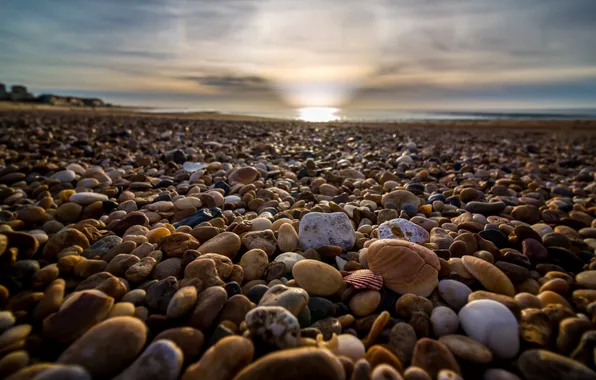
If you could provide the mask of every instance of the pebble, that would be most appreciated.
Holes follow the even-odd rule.
[[[340,290],[344,284],[343,279],[339,271],[330,265],[314,260],[305,259],[297,262],[293,267],[292,274],[298,285],[310,294],[317,296],[329,296],[334,294]]]
[[[399,218],[382,223],[378,228],[378,239],[401,239],[420,244],[428,242],[430,238],[429,233],[422,227],[408,220]]]
[[[185,286],[176,291],[176,292],[169,302],[166,313],[166,317],[174,319],[186,315],[194,306],[197,299],[197,291],[196,287],[192,286]]]
[[[329,214],[314,212],[310,212],[303,217],[300,221],[299,234],[299,241],[300,245],[304,250],[312,248],[317,248],[326,245],[333,245],[341,247],[343,251],[348,251],[354,246],[356,239],[356,235],[349,218],[346,214],[338,212]]]
[[[457,357],[474,363],[485,364],[489,363],[493,360],[493,356],[490,350],[486,346],[467,336],[454,334],[450,335],[440,336],[439,341],[443,344]]]
[[[107,195],[97,193],[89,192],[79,192],[81,193],[76,193],[69,197],[69,201],[76,203],[80,205],[89,205],[95,202],[100,201],[107,201],[108,199]]]
[[[266,290],[258,303],[259,306],[276,306],[285,308],[292,314],[297,317],[309,302],[309,295],[305,290],[295,287],[288,287],[281,284],[277,284]]]
[[[276,263],[277,262],[281,262],[285,264],[285,273],[291,273],[293,268],[296,263],[302,260],[305,260],[305,257],[297,253],[291,252],[284,252],[286,253],[282,253],[275,258]]]
[[[294,228],[290,223],[285,223],[280,226],[278,230],[278,235],[277,242],[280,252],[294,252],[298,248],[299,244],[299,238],[298,234]]]
[[[79,338],[64,351],[57,360],[57,363],[79,365],[86,369],[92,377],[101,377],[112,376],[119,373],[130,364],[141,351],[146,342],[147,327],[138,319],[131,317],[116,317],[104,321],[93,327]]]
[[[292,348],[297,346],[300,335],[300,326],[295,316],[290,313],[287,309],[279,306],[259,306],[247,313],[245,318],[247,325],[252,337],[263,343],[276,347],[278,349]]]
[[[520,346],[518,332],[518,323],[515,317],[508,308],[498,302],[491,300],[477,300],[469,303],[460,310],[458,315],[462,328],[469,337],[487,346],[498,358],[511,358],[517,355]]]
[[[244,337],[236,336],[230,336],[223,338],[205,352],[202,356],[200,360],[190,365],[185,371],[181,379],[183,380],[204,379],[210,380],[239,378],[233,376],[252,362],[254,354],[254,347],[252,342]]]
[[[381,302],[381,294],[376,290],[365,290],[358,293],[351,298],[349,304],[350,308],[355,315],[359,317],[363,317],[368,315],[375,311]]]
[[[197,250],[198,252],[203,254],[210,253],[215,253],[223,255],[232,259],[236,256],[241,247],[241,240],[239,236],[232,232],[223,232],[203,243]]]
[[[466,285],[461,282],[455,280],[445,279],[438,282],[438,289],[441,296],[446,303],[451,307],[456,310],[460,309],[467,303],[468,297],[473,291]]]
[[[258,279],[263,276],[268,265],[268,256],[266,252],[260,249],[252,249],[242,255],[239,264],[242,268],[244,272],[244,278],[246,281],[250,281]]]
[[[482,128],[482,137],[475,129],[377,128],[372,134],[355,125],[334,126],[258,121],[198,121],[179,119],[69,114],[44,112],[34,115],[21,111],[2,114],[4,149],[0,151],[0,353],[0,377],[12,379],[171,378],[233,379],[237,378],[442,379],[594,378],[596,283],[595,275],[596,219],[594,154],[588,129],[559,133],[544,120],[542,134],[523,128]],[[247,320],[271,307],[277,311],[253,326]],[[292,320],[292,328],[277,323]]]
[[[497,267],[481,259],[471,256],[467,256],[462,257],[462,262],[465,268],[471,274],[489,291],[514,297],[515,293],[515,289],[509,278]]]
[[[438,341],[427,338],[421,338],[416,344],[412,359],[412,365],[421,368],[433,378],[435,378],[440,370],[445,369],[451,370],[458,374],[462,374],[458,363],[452,353],[448,350],[446,346]]]
[[[157,340],[149,345],[137,359],[126,369],[113,379],[116,380],[139,380],[153,378],[167,380],[177,380],[182,367],[183,361],[183,354],[179,347],[174,343],[168,340]]]
[[[346,375],[340,360],[328,350],[311,347],[303,347],[273,352],[257,360],[242,370],[234,379],[237,380],[254,380],[267,379],[290,380],[296,380],[308,378],[316,378],[332,380],[344,380]]]
[[[435,307],[430,315],[430,319],[435,336],[440,337],[442,336],[456,333],[459,327],[459,319],[457,315],[454,311],[447,307],[443,306]]]
[[[519,368],[523,375],[529,380],[544,380],[567,379],[587,380],[596,378],[596,372],[580,363],[568,358],[546,350],[532,349],[523,352],[519,358]]]

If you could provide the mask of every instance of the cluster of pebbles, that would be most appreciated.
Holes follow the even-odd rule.
[[[596,141],[593,136],[566,131],[423,128],[401,128],[397,126],[322,125],[299,123],[172,120],[157,118],[21,113],[0,114],[0,377],[12,380],[94,379],[275,380],[311,379],[500,380],[596,379]]]

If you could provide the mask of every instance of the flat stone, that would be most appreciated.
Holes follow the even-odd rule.
[[[306,259],[298,262],[293,266],[292,274],[299,286],[304,289],[310,294],[317,296],[329,296],[334,294],[339,291],[344,284],[343,279],[339,271],[333,267],[320,261]]]
[[[303,249],[317,248],[326,245],[333,245],[340,246],[344,251],[348,251],[354,246],[356,239],[355,232],[347,215],[339,212],[326,214],[327,213],[310,212],[303,217],[300,221],[299,234],[299,242]]]
[[[117,317],[106,320],[90,329],[63,352],[58,359],[57,363],[79,365],[83,367],[94,377],[108,377],[119,373],[130,364],[141,351],[146,341],[147,327],[138,319],[131,317]]]
[[[523,352],[520,356],[518,361],[520,370],[527,380],[554,380],[563,379],[586,380],[596,379],[596,372],[585,366],[579,362],[571,359],[546,350],[531,349]]]
[[[299,315],[309,301],[309,296],[305,289],[289,287],[279,284],[268,289],[263,295],[258,304],[260,306],[278,306],[286,309],[295,316]]]
[[[401,239],[420,244],[424,243],[429,241],[430,237],[429,233],[422,227],[405,219],[399,218],[382,223],[378,228],[378,239]]]
[[[154,379],[173,380],[178,379],[183,363],[183,354],[179,347],[174,343],[168,340],[157,340],[149,345],[137,359],[127,368],[124,371],[114,378],[114,380],[133,380]]]

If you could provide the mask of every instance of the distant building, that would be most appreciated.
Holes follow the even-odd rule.
[[[100,107],[105,105],[101,99],[95,98],[83,98],[67,96],[62,96],[50,94],[43,94],[37,97],[37,102],[44,104],[60,106],[71,106],[80,107],[84,106],[95,107]]]
[[[28,92],[26,87],[22,85],[14,85],[11,87],[11,91],[9,95],[9,99],[13,101],[30,101],[35,99],[33,95],[32,94]]]
[[[7,92],[6,91],[6,87],[4,83],[0,83],[0,101],[4,100],[8,100],[9,96]]]
[[[86,106],[97,107],[101,107],[107,105],[101,99],[97,98],[83,98],[82,100]]]
[[[2,83],[0,83],[0,100],[5,100],[18,102],[31,101],[42,104],[61,106],[84,107],[107,107],[111,105],[103,102],[105,101],[98,98],[85,98],[69,96],[63,96],[51,94],[42,94],[36,97],[28,91],[26,87],[22,85],[13,85],[10,92],[6,92],[6,86]]]

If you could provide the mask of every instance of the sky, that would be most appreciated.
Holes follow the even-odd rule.
[[[35,93],[51,93],[99,97],[117,104],[232,111],[287,109],[312,106],[354,109],[451,110],[573,108],[596,107],[596,0],[204,0],[1,0],[0,5],[0,83],[26,85]]]

